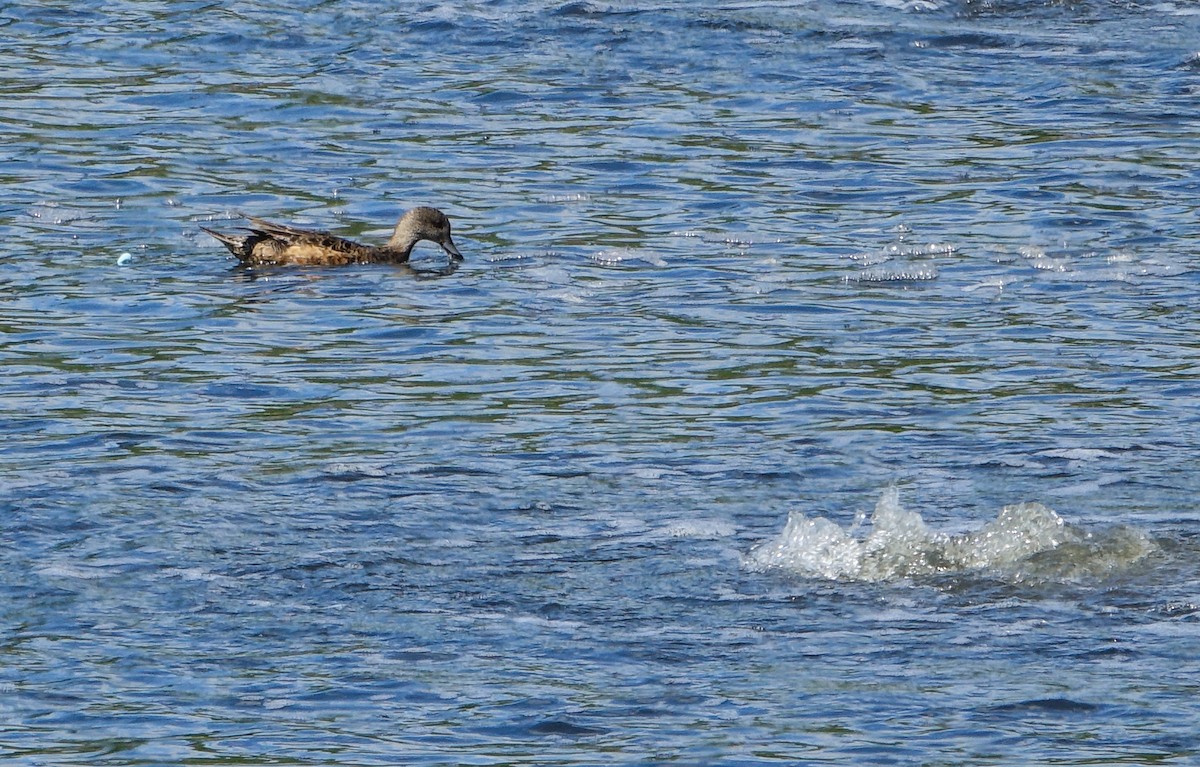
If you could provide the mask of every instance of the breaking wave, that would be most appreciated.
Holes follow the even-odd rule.
[[[1068,580],[1101,577],[1126,568],[1159,549],[1147,535],[1126,525],[1092,532],[1065,522],[1056,512],[1041,503],[1029,502],[1004,506],[995,519],[975,532],[956,535],[931,530],[919,513],[902,508],[896,487],[885,489],[871,517],[869,533],[863,538],[827,519],[793,512],[781,533],[753,548],[745,557],[746,567],[760,571],[780,569],[811,577],[835,580],[881,581],[907,577],[974,571],[992,571],[1011,576]]]

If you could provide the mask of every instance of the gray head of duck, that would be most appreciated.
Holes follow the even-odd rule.
[[[408,253],[419,240],[427,240],[438,244],[449,256],[460,261],[463,257],[451,237],[451,228],[449,220],[441,211],[430,207],[418,207],[406,212],[398,222],[388,244],[389,247]]]

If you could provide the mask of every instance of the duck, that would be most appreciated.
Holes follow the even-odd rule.
[[[203,227],[199,228],[226,246],[231,253],[247,266],[279,265],[334,266],[370,263],[406,263],[416,243],[424,239],[436,243],[456,262],[464,258],[452,239],[450,221],[442,211],[431,207],[416,207],[406,212],[399,220],[390,239],[382,246],[365,245],[321,231],[302,229],[274,223],[256,217],[246,216],[251,226],[243,228],[248,234],[227,234]]]

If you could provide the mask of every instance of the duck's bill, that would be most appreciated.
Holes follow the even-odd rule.
[[[447,242],[441,244],[444,251],[452,257],[459,260],[463,259],[463,256],[451,239],[446,241]]]

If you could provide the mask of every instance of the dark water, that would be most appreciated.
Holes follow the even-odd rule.
[[[0,756],[13,765],[767,764],[1190,764],[1200,758],[1200,589],[1197,464],[1200,285],[1197,280],[1200,13],[1183,1],[808,2],[785,4],[510,3],[49,3],[0,6],[0,624]],[[421,245],[412,266],[243,271],[197,226],[236,227],[240,211],[382,242],[400,211],[418,203],[445,209],[467,261],[448,276],[438,249]],[[785,523],[825,516],[830,533],[875,545],[855,520],[894,484],[909,512],[865,578]],[[1049,529],[1000,524],[999,509],[1024,500],[1045,505]]]

